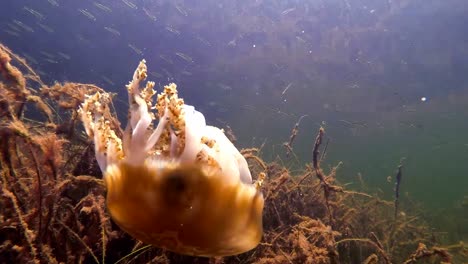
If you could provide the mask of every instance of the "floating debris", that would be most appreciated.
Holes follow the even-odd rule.
[[[117,30],[113,28],[109,27],[104,27],[105,30],[111,33],[116,36],[121,36],[121,33]]]
[[[101,10],[108,13],[112,12],[111,8],[108,7],[104,5],[97,2],[93,2],[94,7],[95,6]]]
[[[23,9],[25,10],[29,13],[35,17],[40,20],[43,20],[45,18],[44,15],[37,11],[33,9],[26,6],[24,6]]]
[[[123,4],[124,3],[129,7],[133,9],[137,9],[136,3],[135,5],[134,3],[127,0],[122,0]]]
[[[184,60],[190,63],[193,63],[193,59],[189,56],[181,52],[176,52],[175,54]]]
[[[88,11],[84,9],[78,9],[79,12],[89,19],[93,21],[96,21],[96,17]]]
[[[282,92],[282,95],[286,95],[285,94],[289,89],[291,87],[293,83],[291,81],[285,88]]]
[[[128,48],[129,46],[133,51],[139,55],[142,55],[143,53],[143,51],[142,50],[137,48],[136,46],[132,44],[128,44]]]

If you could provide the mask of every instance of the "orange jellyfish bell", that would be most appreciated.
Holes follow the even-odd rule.
[[[146,77],[146,67],[144,59],[139,65],[131,81],[127,87],[129,95],[129,120],[122,139],[117,136],[105,119],[106,103],[109,99],[109,95],[100,93],[87,97],[80,110],[81,115],[87,134],[94,139],[97,160],[102,171],[107,188],[107,206],[112,218],[122,229],[141,241],[181,254],[201,256],[225,256],[243,253],[257,246],[262,236],[262,215],[264,200],[260,190],[260,182],[254,184],[245,159],[219,128],[206,125],[203,115],[178,97],[175,83],[168,85],[157,97],[156,106],[152,102],[154,82],[148,82],[145,88],[140,89],[140,84]],[[160,121],[154,128],[153,122],[156,118]]]

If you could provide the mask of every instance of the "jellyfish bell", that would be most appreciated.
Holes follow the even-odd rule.
[[[81,107],[80,112],[87,134],[94,139],[96,158],[103,173],[107,189],[107,206],[112,219],[125,231],[135,238],[147,243],[181,254],[200,256],[225,256],[243,253],[257,246],[262,236],[262,214],[264,201],[260,188],[261,181],[254,183],[245,159],[219,128],[206,125],[204,115],[178,97],[175,84],[170,84],[158,95],[156,103],[153,107],[152,97],[156,94],[153,89],[154,83],[148,82],[145,88],[140,89],[140,84],[146,77],[146,61],[142,61],[135,72],[133,79],[127,87],[129,95],[129,121],[121,139],[116,134],[105,119],[106,94],[96,94],[87,98]],[[153,124],[155,118],[159,121],[155,128]]]
[[[234,184],[225,184],[221,175],[214,171],[205,170],[196,165],[190,164],[178,164],[172,168],[138,167],[123,166],[110,168],[106,177],[106,183],[108,187],[107,206],[114,220],[124,231],[144,242],[182,254],[202,256],[222,256],[238,254],[252,249],[259,243],[262,233],[261,221],[263,205],[263,199],[257,191],[242,183]],[[141,175],[141,179],[137,182],[128,177],[120,178],[122,174],[129,175]]]

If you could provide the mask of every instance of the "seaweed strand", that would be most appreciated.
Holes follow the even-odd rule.
[[[400,187],[400,186],[402,178],[402,170],[403,166],[402,162],[404,159],[403,157],[400,161],[400,164],[398,165],[396,178],[395,185],[395,189],[394,210],[394,218],[396,222],[397,216],[398,207],[399,203]]]
[[[320,158],[319,160],[320,153],[319,148],[322,142],[323,136],[326,130],[322,127],[320,127],[319,131],[316,137],[313,150],[313,167],[317,177],[320,181],[322,185],[324,193],[326,207],[327,207],[328,214],[331,225],[334,223],[333,216],[330,204],[330,196],[332,192],[343,192],[342,188],[334,185],[330,185],[327,181],[320,166]]]
[[[286,157],[290,158],[289,157],[291,153],[295,153],[293,151],[292,145],[297,135],[299,130],[299,126],[303,118],[309,116],[307,115],[302,115],[295,124],[291,132],[290,137],[288,142],[284,142],[283,145],[286,149]]]

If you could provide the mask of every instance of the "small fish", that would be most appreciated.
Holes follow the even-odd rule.
[[[280,14],[282,15],[286,15],[290,13],[291,12],[295,11],[297,9],[294,7],[292,8],[290,8],[285,10]]]
[[[24,53],[23,56],[24,57],[26,58],[27,62],[32,62],[30,63],[38,64],[38,61],[35,59],[30,55],[26,53]]]
[[[175,5],[176,9],[180,12],[179,13],[183,15],[184,16],[188,16],[188,15],[187,11],[183,8],[183,6],[176,4]]]
[[[180,73],[186,76],[192,76],[193,74],[191,72],[184,70]]]
[[[20,33],[22,31],[21,28],[16,25],[15,25],[11,23],[7,23],[7,26],[12,30],[18,32],[16,33]]]
[[[64,59],[69,60],[71,59],[71,56],[67,54],[61,52],[57,52],[58,55]]]
[[[172,33],[174,33],[176,35],[180,35],[180,31],[177,30],[170,26],[166,26],[165,29]]]
[[[211,46],[211,43],[209,42],[205,39],[200,36],[195,37],[203,44],[207,46]]]
[[[137,9],[136,3],[135,5],[134,3],[127,0],[122,0],[123,4],[124,3],[129,7],[133,9]]]
[[[120,36],[121,34],[119,31],[113,28],[109,27],[104,27],[104,29],[116,36]]]
[[[165,73],[166,77],[171,78],[172,78],[172,74],[166,69],[164,68],[160,69]]]
[[[166,62],[170,64],[173,64],[173,61],[168,57],[164,55],[160,55],[159,57]]]
[[[248,104],[240,106],[240,108],[247,110],[255,111],[257,110],[256,107],[252,106],[254,105],[249,105]]]
[[[133,51],[139,55],[142,55],[143,53],[143,51],[142,50],[137,48],[136,46],[132,44],[128,44],[128,48],[129,46]]]
[[[151,14],[151,12],[144,7],[142,8],[145,14],[150,20],[155,21],[157,20],[157,17],[155,15]]]
[[[37,23],[38,26],[42,29],[48,33],[53,33],[55,32],[54,29],[53,29],[50,27],[41,23]]]
[[[88,46],[92,46],[92,42],[88,39],[83,36],[84,35],[78,34],[76,35],[75,35],[78,40]]]
[[[299,42],[304,43],[306,43],[306,40],[305,40],[299,36],[296,36],[296,38]]]
[[[58,64],[59,62],[55,60],[47,58],[44,59],[44,60],[52,64]]]
[[[35,17],[40,20],[43,20],[45,18],[44,15],[33,9],[26,6],[24,6],[23,9],[27,11],[29,13]]]
[[[149,72],[150,75],[156,78],[162,78],[163,76],[163,75],[156,72]]]
[[[47,0],[49,3],[50,4],[53,6],[58,7],[59,5],[59,3],[55,0]]]
[[[228,109],[225,107],[219,106],[221,107],[216,108],[216,111],[220,113],[224,113],[228,112]]]
[[[350,127],[367,127],[367,123],[366,122],[352,121],[348,121],[342,119],[337,121],[341,122],[346,125]]]
[[[101,10],[108,13],[112,12],[112,10],[108,7],[104,5],[97,2],[93,2],[93,5],[100,9]]]
[[[418,111],[414,108],[407,107],[402,111],[407,112],[415,112]]]
[[[46,76],[47,75],[44,71],[40,70],[36,70],[38,69],[35,70],[38,75],[41,76]]]
[[[17,32],[12,30],[7,29],[3,29],[3,31],[10,35],[18,37],[21,35]]]
[[[88,11],[84,9],[78,9],[78,11],[89,19],[93,21],[96,21],[96,17]]]
[[[14,24],[15,24],[23,30],[28,32],[32,32],[31,33],[35,31],[29,26],[18,20],[13,20]]]
[[[232,90],[232,87],[228,85],[222,83],[218,83],[218,85],[221,89],[225,91],[229,91]]]
[[[212,107],[220,105],[217,103],[219,102],[213,101],[209,101],[208,104],[208,106]]]
[[[227,45],[228,46],[235,47],[237,43],[236,44],[236,39],[232,39],[234,40],[229,41]]]
[[[441,147],[445,145],[443,144],[439,144],[441,145],[436,145],[431,148],[433,150],[437,150],[441,148]]]
[[[101,76],[101,77],[104,81],[110,85],[115,85],[115,83],[107,77],[105,76]]]
[[[176,52],[175,54],[184,60],[190,63],[193,63],[193,59],[189,56],[181,52]]]
[[[50,59],[55,59],[56,57],[52,54],[45,51],[40,51],[41,54]]]

